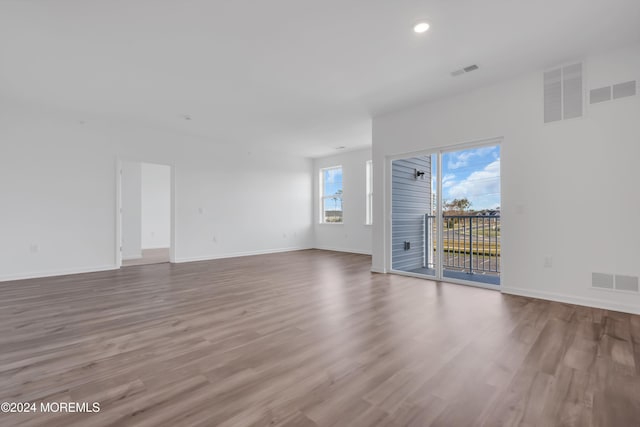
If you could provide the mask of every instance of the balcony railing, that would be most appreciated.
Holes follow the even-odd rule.
[[[444,214],[443,219],[443,267],[448,270],[463,271],[471,274],[479,273],[500,274],[500,215],[448,215]],[[437,223],[435,216],[427,214],[425,218],[425,267],[434,268],[437,248]]]

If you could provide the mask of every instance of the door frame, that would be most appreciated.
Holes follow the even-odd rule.
[[[437,161],[437,225],[438,243],[442,242],[443,237],[442,198],[442,157],[445,153],[489,146],[499,145],[502,159],[502,149],[504,137],[499,136],[449,145],[433,147],[433,148],[385,156],[385,170],[388,171],[385,181],[387,200],[385,208],[386,219],[385,236],[385,257],[386,271],[392,274],[445,282],[500,291],[502,287],[502,279],[500,285],[493,285],[459,279],[444,277],[443,256],[442,244],[438,244],[436,257],[437,261],[435,277],[397,270],[393,269],[393,252],[392,248],[393,236],[393,220],[392,216],[393,200],[393,177],[392,171],[393,161],[415,157],[436,155]],[[502,166],[501,164],[500,183],[500,197],[502,206]]]
[[[121,268],[123,260],[122,257],[122,169],[124,161],[151,164],[166,166],[170,167],[170,186],[169,184],[170,195],[170,263],[176,263],[176,229],[175,222],[176,213],[175,182],[175,165],[172,163],[155,162],[137,159],[117,157],[116,160],[116,171],[115,169],[116,183],[115,218],[116,219],[115,230],[115,265],[117,269]]]

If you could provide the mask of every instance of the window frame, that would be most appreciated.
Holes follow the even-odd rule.
[[[367,160],[365,164],[365,225],[373,225],[373,164],[372,160]]]
[[[319,202],[319,224],[326,225],[340,225],[344,224],[344,170],[342,165],[338,165],[334,166],[319,168],[319,195],[320,193]],[[336,194],[324,195],[325,185],[325,171],[333,170],[340,169],[342,176],[342,184],[341,188],[342,192],[340,195]],[[340,222],[327,222],[325,219],[325,201],[334,199],[339,198],[342,211],[342,216]]]

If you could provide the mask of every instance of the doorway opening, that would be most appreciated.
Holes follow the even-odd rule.
[[[496,140],[488,145],[443,150],[391,160],[391,271],[435,279],[487,287],[500,287],[501,241],[500,144]]]
[[[124,160],[119,163],[119,230],[118,265],[123,267],[139,265],[166,263],[171,262],[172,258],[172,166]]]

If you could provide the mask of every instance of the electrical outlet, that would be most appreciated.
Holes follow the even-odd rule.
[[[39,251],[39,246],[36,244],[31,244],[29,249],[31,253],[38,253]]]
[[[214,235],[212,239],[213,243],[217,243],[217,236]]]
[[[545,256],[544,259],[544,267],[547,268],[552,268],[553,266],[553,258],[550,256]]]

